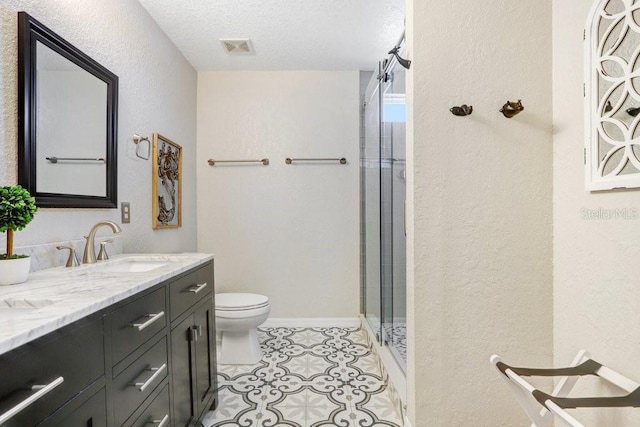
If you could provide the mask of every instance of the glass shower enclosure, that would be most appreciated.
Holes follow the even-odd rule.
[[[406,370],[406,239],[405,216],[406,180],[406,71],[394,58],[380,63],[369,84],[364,96],[364,134],[361,150],[361,175],[362,183],[361,200],[363,224],[362,287],[364,298],[364,317],[380,344],[388,348],[402,370]]]

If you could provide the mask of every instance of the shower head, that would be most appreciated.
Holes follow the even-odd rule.
[[[409,69],[411,65],[411,61],[400,57],[398,52],[400,48],[398,45],[391,50],[387,53],[395,56],[399,64],[403,66],[404,68]]]

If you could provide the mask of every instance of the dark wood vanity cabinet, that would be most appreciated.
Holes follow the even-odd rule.
[[[33,398],[42,388],[33,390],[31,386],[50,386],[48,391],[6,422],[1,427],[55,426],[74,427],[112,427],[147,426],[178,427],[198,425],[207,410],[213,409],[216,403],[216,360],[213,291],[213,265],[212,261],[180,275],[0,356],[0,417],[21,403]]]

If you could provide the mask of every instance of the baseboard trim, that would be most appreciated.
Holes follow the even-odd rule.
[[[360,327],[360,318],[270,318],[260,327]]]

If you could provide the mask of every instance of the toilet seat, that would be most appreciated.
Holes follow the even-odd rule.
[[[222,311],[228,312],[231,311],[245,311],[264,308],[269,306],[269,300],[266,296],[248,293],[223,293],[215,295],[215,308],[217,312]]]

